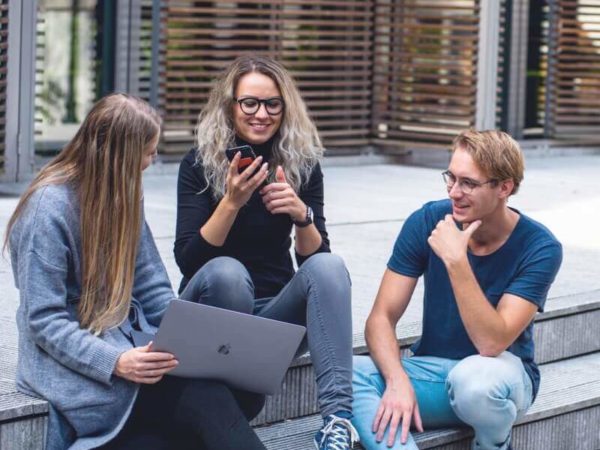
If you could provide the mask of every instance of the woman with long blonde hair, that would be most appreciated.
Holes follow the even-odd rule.
[[[323,154],[323,147],[303,101],[289,72],[276,60],[247,54],[236,59],[218,78],[200,115],[196,129],[197,145],[181,161],[178,182],[178,204],[175,257],[183,275],[180,297],[214,306],[307,326],[307,338],[303,350],[308,346],[316,373],[319,407],[324,420],[322,429],[314,436],[317,449],[350,449],[356,434],[349,420],[352,416],[351,364],[352,360],[351,303],[350,279],[342,259],[330,253],[324,213],[323,178],[319,162]],[[293,230],[295,234],[295,256],[299,269],[295,272],[290,253]],[[256,158],[242,170],[252,157],[248,149],[242,151],[239,146],[250,146]],[[228,161],[226,149],[234,157]]]
[[[154,333],[169,302],[175,296],[143,213],[142,190],[142,171],[150,165],[155,155],[160,133],[161,120],[153,108],[140,99],[124,94],[112,94],[95,104],[72,140],[35,178],[22,197],[8,224],[5,246],[10,248],[12,268],[21,299],[16,318],[19,334],[19,356],[17,368],[17,386],[19,391],[49,400],[50,411],[46,449],[55,449],[206,448],[211,449],[264,448],[245,419],[256,414],[260,407],[245,407],[243,395],[237,396],[221,383],[163,376],[178,364],[173,354],[152,351],[151,344],[135,348],[132,336],[133,330]],[[232,428],[220,433],[214,423]]]

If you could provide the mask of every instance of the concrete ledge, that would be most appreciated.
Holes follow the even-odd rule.
[[[0,394],[0,423],[11,421],[16,419],[34,416],[44,415],[48,413],[48,405],[47,401],[28,396],[18,392],[9,392]]]
[[[585,450],[592,450],[600,448],[600,435],[597,424],[600,423],[600,352],[541,366],[542,382],[538,398],[525,416],[515,426],[513,441],[514,448],[526,448],[530,450],[563,450],[569,448]],[[298,449],[311,449],[313,435],[322,423],[320,416],[315,415],[256,429],[257,433],[269,450]],[[422,433],[416,433],[415,438],[420,448],[425,449],[443,447],[444,450],[457,449],[468,450],[472,433],[468,428],[432,430]]]
[[[589,292],[551,299],[547,301],[545,312],[537,315],[535,320],[534,337],[536,344],[536,361],[540,364],[559,360],[600,350],[600,335],[597,331],[597,325],[600,321],[600,289]],[[275,395],[268,397],[264,409],[252,423],[256,426],[317,413],[317,389],[314,379],[314,375],[309,354],[295,360],[285,376],[281,391]],[[396,334],[403,353],[408,353],[410,345],[419,338],[421,331],[421,322],[402,323],[397,327]],[[362,333],[356,333],[353,339],[353,354],[367,354],[368,350]]]
[[[45,448],[45,442],[47,422],[47,416],[35,416],[8,422],[0,422],[0,449],[5,450],[41,450]]]
[[[537,315],[535,328],[536,358],[541,363],[559,360],[600,350],[600,335],[597,331],[597,325],[600,321],[600,289],[595,291],[555,298],[548,300],[545,312]],[[268,397],[264,409],[252,423],[256,426],[278,422],[282,420],[312,415],[317,413],[317,389],[314,380],[314,373],[309,355],[304,355],[295,360],[285,377],[281,390],[277,395]],[[0,344],[0,423],[17,420],[28,420],[41,414],[46,414],[48,406],[45,401],[32,398],[17,392],[14,383],[17,354],[16,327],[13,320],[6,318],[0,318],[0,328],[3,338]],[[401,323],[397,330],[397,337],[404,353],[421,333],[421,322]],[[357,333],[353,340],[354,354],[366,354],[367,350],[362,333]]]

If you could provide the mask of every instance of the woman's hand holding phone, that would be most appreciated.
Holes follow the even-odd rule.
[[[235,209],[239,209],[248,202],[252,194],[266,179],[268,175],[268,163],[262,163],[262,155],[256,158],[239,173],[238,165],[243,155],[238,151],[230,162],[227,174],[226,183],[226,192],[223,200],[232,205]]]

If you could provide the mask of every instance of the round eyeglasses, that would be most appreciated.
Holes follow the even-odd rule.
[[[242,112],[247,115],[252,115],[257,113],[262,103],[265,107],[266,112],[270,115],[278,115],[282,113],[285,104],[283,98],[279,97],[274,97],[262,99],[255,97],[245,97],[241,98],[233,98],[240,106]]]
[[[447,170],[447,171],[442,172],[442,176],[445,183],[448,191],[452,189],[457,182],[459,188],[463,193],[468,195],[472,193],[474,189],[481,187],[487,184],[495,183],[499,180],[493,179],[483,182],[482,182],[468,178],[462,178],[458,179],[453,173]]]

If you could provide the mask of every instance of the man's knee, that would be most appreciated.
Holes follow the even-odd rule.
[[[520,361],[513,361],[514,356],[506,352],[496,357],[485,357],[474,355],[466,358],[459,363],[450,371],[446,383],[450,403],[457,414],[462,420],[472,425],[483,420],[498,420],[491,411],[503,411],[502,417],[508,420],[514,420],[517,412],[514,403],[522,403],[523,399],[515,399],[514,396],[522,396],[517,391],[524,392],[523,388],[515,389],[516,386],[521,386],[523,382],[522,372],[519,367]]]

